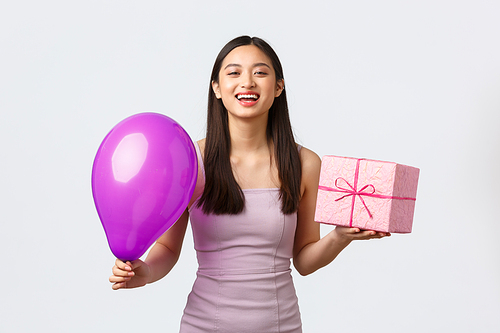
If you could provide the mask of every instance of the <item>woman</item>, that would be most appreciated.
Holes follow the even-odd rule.
[[[173,268],[179,256],[188,221],[191,220],[199,267],[193,289],[189,296],[181,324],[181,332],[301,332],[300,314],[290,271],[290,258],[300,275],[307,275],[328,264],[353,240],[385,237],[390,234],[351,228],[337,227],[324,237],[320,238],[319,224],[313,221],[320,170],[320,159],[315,153],[295,143],[289,119],[283,73],[279,59],[270,46],[260,38],[243,36],[230,41],[220,52],[215,62],[210,82],[206,139],[196,142],[199,164],[198,181],[188,208],[174,226],[158,239],[145,260],[124,263],[117,259],[110,279],[114,289],[138,287],[161,279]]]

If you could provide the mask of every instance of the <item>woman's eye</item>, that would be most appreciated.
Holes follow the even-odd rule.
[[[239,73],[234,71],[233,72],[229,72],[228,75],[238,75]]]
[[[260,71],[256,71],[255,74],[256,75],[267,75],[267,73],[265,72]]]

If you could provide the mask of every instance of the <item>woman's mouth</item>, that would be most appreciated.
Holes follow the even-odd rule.
[[[243,103],[249,103],[256,102],[259,98],[261,96],[255,93],[240,93],[236,95],[237,100]]]

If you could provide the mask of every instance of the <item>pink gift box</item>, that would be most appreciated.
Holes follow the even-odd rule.
[[[411,233],[419,173],[417,168],[389,162],[333,156],[323,156],[315,216],[315,221],[328,224],[351,227],[356,227],[361,229],[395,233]]]

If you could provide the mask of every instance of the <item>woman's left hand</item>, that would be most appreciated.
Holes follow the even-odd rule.
[[[386,232],[379,232],[371,230],[362,230],[358,228],[352,228],[348,227],[336,226],[333,231],[339,238],[347,241],[358,240],[363,240],[378,239],[391,236],[391,234]]]

